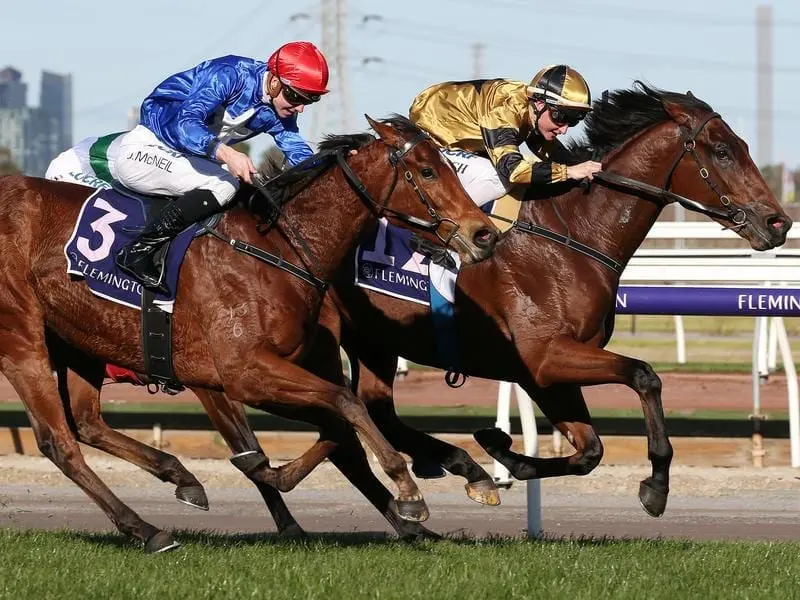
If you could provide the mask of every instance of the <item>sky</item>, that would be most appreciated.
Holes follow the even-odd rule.
[[[415,95],[430,84],[451,80],[502,77],[528,81],[542,66],[567,62],[586,77],[596,97],[604,90],[630,87],[636,78],[670,91],[691,91],[715,108],[756,153],[756,7],[764,2],[675,0],[667,4],[649,5],[633,0],[559,0],[552,2],[525,0],[405,0],[401,2],[347,0],[343,18],[342,69],[333,64],[331,94],[300,116],[301,131],[315,140],[318,133],[358,132],[367,128],[363,113],[378,117],[395,112],[405,114]],[[165,77],[212,57],[233,54],[265,59],[278,45],[296,38],[321,43],[321,1],[296,0],[292,2],[179,0],[144,4],[86,0],[69,1],[27,0],[4,8],[0,39],[0,66],[11,65],[24,73],[30,105],[38,105],[40,71],[45,70],[73,74],[74,140],[126,129],[128,113]],[[795,0],[773,1],[774,127],[773,161],[800,167],[800,3]],[[269,141],[262,135],[253,152],[265,148]]]

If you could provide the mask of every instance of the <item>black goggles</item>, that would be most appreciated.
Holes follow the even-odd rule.
[[[285,84],[282,84],[282,88],[284,97],[288,103],[294,106],[312,104],[320,100],[320,94],[312,94],[305,92],[301,92]]]
[[[566,125],[570,127],[573,127],[577,125],[583,120],[586,115],[585,111],[580,111],[548,106],[551,119],[554,124],[561,126]]]

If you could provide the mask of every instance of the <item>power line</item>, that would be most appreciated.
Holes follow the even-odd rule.
[[[559,51],[578,52],[607,56],[613,59],[624,60],[626,65],[632,60],[646,61],[650,67],[656,62],[663,68],[699,71],[722,70],[740,72],[744,70],[757,71],[757,65],[753,64],[688,57],[682,58],[678,57],[602,49],[590,47],[546,42],[546,48]],[[383,34],[402,37],[436,45],[451,47],[454,43],[468,44],[467,40],[474,39],[480,34],[451,28],[442,28],[400,19],[385,19],[383,23],[385,27]],[[516,51],[529,44],[529,40],[504,35],[501,40],[487,42],[487,46]],[[800,66],[774,66],[774,72],[779,73],[796,74],[800,73]]]
[[[623,7],[605,4],[568,2],[563,0],[555,4],[542,3],[536,5],[536,11],[552,11],[560,14],[567,13],[575,16],[594,20],[606,18],[629,21],[642,21],[652,25],[662,23],[678,23],[682,26],[694,26],[704,28],[711,26],[752,28],[752,20],[748,18],[721,17],[717,14],[711,13],[682,12],[657,8],[631,7]],[[460,4],[467,3],[484,7],[488,5],[516,10],[531,8],[530,3],[512,0],[455,0]],[[800,28],[800,20],[783,19],[774,25],[784,28]]]

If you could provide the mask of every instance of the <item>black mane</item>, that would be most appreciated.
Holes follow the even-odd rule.
[[[369,133],[356,133],[354,134],[328,135],[318,144],[318,152],[298,165],[286,169],[284,155],[275,147],[270,148],[265,157],[261,169],[261,174],[269,180],[266,190],[279,204],[284,204],[313,180],[335,164],[337,153],[342,151],[357,150],[376,140],[375,136]],[[393,114],[380,121],[402,133],[412,135],[422,134],[421,130],[408,119],[398,114]],[[255,207],[251,207],[251,211],[255,211]]]
[[[598,160],[630,139],[636,134],[649,127],[670,119],[661,102],[670,101],[681,105],[690,110],[708,112],[712,110],[708,104],[690,94],[681,94],[650,87],[637,79],[632,89],[616,90],[606,94],[593,102],[593,109],[585,119],[586,127],[583,139],[571,140],[566,144],[568,149],[583,160]]]

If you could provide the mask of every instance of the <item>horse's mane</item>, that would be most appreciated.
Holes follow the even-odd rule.
[[[359,149],[375,141],[375,136],[367,132],[350,134],[326,135],[318,146],[318,152],[304,161],[290,168],[285,168],[285,157],[281,151],[275,147],[268,149],[261,167],[261,174],[270,180],[267,185],[267,191],[280,205],[287,202],[315,179],[321,175],[336,163],[337,152],[346,152]],[[383,124],[388,124],[401,133],[417,135],[423,132],[408,119],[398,114],[393,114],[381,120]],[[251,212],[258,212],[256,206],[251,201],[250,206]]]
[[[318,152],[305,161],[288,169],[284,168],[285,157],[277,148],[272,147],[267,154],[262,169],[262,174],[270,179],[280,175],[280,179],[275,181],[276,185],[283,187],[290,186],[298,189],[318,176],[334,163],[336,153],[340,151],[346,152],[359,149],[373,142],[376,138],[372,134],[363,132],[351,134],[328,134],[318,145]],[[393,114],[381,120],[382,123],[387,124],[402,133],[413,135],[419,135],[423,131],[405,117],[397,114]]]
[[[692,95],[667,91],[649,86],[638,79],[631,89],[623,89],[605,93],[593,102],[593,109],[585,119],[585,130],[583,138],[567,141],[566,148],[582,160],[601,159],[612,150],[618,147],[646,128],[670,119],[661,102],[667,101],[682,105],[688,109],[706,112],[713,110],[708,104]]]

